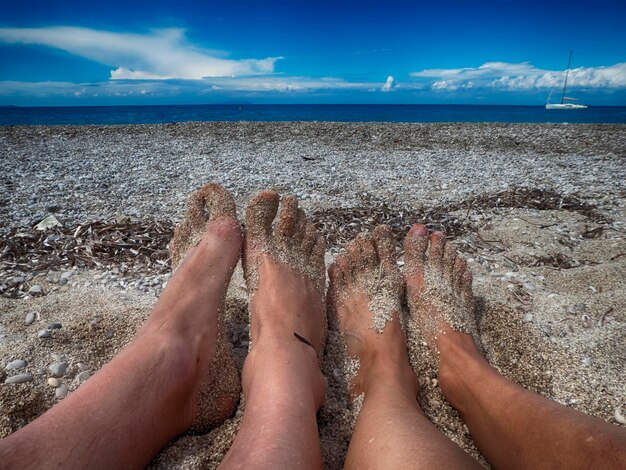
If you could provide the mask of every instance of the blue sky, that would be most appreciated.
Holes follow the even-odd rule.
[[[482,1],[340,2],[205,1],[97,2],[13,2],[2,6],[0,29],[0,104],[33,105],[83,105],[250,102],[255,103],[426,103],[543,104],[552,89],[558,102],[569,49],[574,49],[568,93],[592,105],[626,105],[626,2],[598,0],[592,2]]]

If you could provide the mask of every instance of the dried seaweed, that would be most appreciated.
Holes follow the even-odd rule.
[[[66,269],[76,266],[89,268],[108,269],[116,266],[122,274],[142,273],[147,274],[160,274],[169,271],[169,257],[167,246],[173,234],[173,224],[169,222],[150,220],[132,220],[128,218],[111,222],[92,222],[71,228],[57,227],[43,231],[27,228],[15,228],[4,234],[0,240],[0,284],[5,283],[4,295],[16,297],[20,282],[11,283],[9,276],[18,273],[32,273]]]
[[[21,283],[10,281],[17,275],[67,269],[74,267],[105,269],[117,268],[122,275],[144,274],[150,275],[167,273],[170,268],[167,246],[173,234],[174,224],[168,221],[123,218],[110,222],[93,222],[70,228],[61,227],[40,231],[30,228],[16,228],[4,233],[0,239],[0,286],[3,295],[17,296]],[[312,219],[330,246],[341,247],[362,231],[372,231],[376,225],[385,224],[391,228],[399,244],[413,223],[423,223],[432,230],[442,230],[453,238],[477,229],[467,215],[499,207],[512,208],[530,208],[542,210],[563,209],[578,212],[595,223],[606,224],[612,222],[589,204],[572,196],[562,196],[555,192],[536,189],[516,188],[491,195],[482,195],[457,203],[431,208],[394,207],[383,201],[378,201],[371,197],[363,199],[363,205],[355,208],[333,208],[316,211],[312,215]],[[562,268],[573,267],[569,259],[553,258],[536,260],[538,264]],[[495,251],[502,251],[501,247],[492,244],[498,240],[481,240]],[[587,232],[587,236],[594,237],[601,235],[601,230],[597,228]]]
[[[545,210],[566,210],[579,213],[595,223],[608,224],[612,222],[609,218],[598,212],[594,206],[574,196],[564,196],[554,191],[524,188],[514,188],[494,194],[483,194],[457,203],[429,208],[392,207],[384,201],[377,201],[370,197],[364,199],[364,205],[353,208],[334,208],[317,211],[312,215],[317,227],[324,235],[329,246],[342,246],[362,231],[371,232],[377,224],[386,224],[391,228],[399,242],[401,241],[411,226],[416,223],[423,223],[430,229],[444,231],[449,237],[456,237],[473,230],[472,224],[468,217],[462,217],[451,215],[456,212],[475,213],[498,207]],[[596,234],[600,230],[594,229]]]

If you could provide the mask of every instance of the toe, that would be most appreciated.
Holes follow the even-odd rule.
[[[349,257],[350,269],[355,274],[360,272],[374,269],[378,265],[378,261],[372,237],[369,234],[361,233],[348,245],[347,250]]]
[[[328,268],[329,286],[328,290],[327,295],[329,302],[336,302],[336,298],[337,294],[345,285],[345,273],[342,269],[339,264],[339,258]]]
[[[459,283],[459,291],[464,299],[467,301],[473,301],[473,293],[472,288],[473,278],[472,274],[470,270],[466,268],[463,272],[460,279]]]
[[[287,195],[282,198],[280,212],[275,231],[275,236],[277,241],[282,242],[291,241],[296,231],[298,215],[298,202],[296,197],[292,195]]]
[[[246,209],[246,214],[245,218],[246,226],[246,245],[248,249],[258,247],[265,248],[269,246],[272,224],[277,212],[279,201],[279,195],[274,191],[266,190],[260,192],[251,200]]]
[[[322,237],[318,237],[316,242],[311,252],[310,263],[316,274],[315,277],[317,280],[318,278],[325,279],[325,260],[326,244]],[[321,286],[322,289],[325,286]]]
[[[185,216],[181,224],[176,227],[169,249],[173,268],[177,268],[190,248],[199,242],[207,229],[207,224],[219,218],[227,220],[222,224],[226,227],[223,231],[219,226],[213,228],[220,236],[224,231],[224,235],[240,236],[240,231],[236,216],[236,209],[233,197],[224,187],[216,183],[209,183],[191,194],[188,199]]]
[[[295,226],[294,237],[293,236],[295,243],[303,243],[304,238],[306,233],[307,224],[307,220],[306,215],[303,209],[298,208]]]
[[[454,288],[455,292],[461,292],[461,287],[463,275],[467,269],[467,265],[465,259],[460,255],[456,257],[454,265],[454,273],[453,277],[454,281]]]
[[[445,249],[446,241],[445,234],[441,232],[437,231],[431,234],[430,239],[430,246],[429,251],[428,262],[429,266],[437,272],[437,273],[441,273],[443,268],[443,254]]]
[[[305,230],[302,243],[302,249],[305,254],[309,254],[313,249],[316,243],[319,236],[317,231],[313,223],[309,221],[306,223]]]
[[[395,251],[395,240],[391,231],[387,226],[382,225],[376,227],[373,233],[373,237],[376,253],[378,258],[385,269],[390,269],[397,270],[396,256]]]
[[[407,273],[423,273],[426,258],[425,254],[428,246],[428,237],[429,233],[427,228],[421,224],[415,224],[409,231],[404,240],[404,260]]]
[[[442,259],[442,271],[445,278],[449,281],[450,285],[452,285],[454,277],[454,273],[455,261],[457,256],[456,249],[452,243],[446,243],[443,254]]]
[[[236,216],[236,208],[234,200],[230,192],[220,185],[216,183],[208,183],[199,192],[203,198],[207,213],[207,219],[210,220],[225,216],[235,218]]]

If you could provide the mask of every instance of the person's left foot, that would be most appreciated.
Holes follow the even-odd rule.
[[[233,413],[240,396],[240,381],[224,331],[223,321],[225,295],[234,269],[240,257],[241,249],[241,231],[236,216],[234,200],[228,191],[216,183],[209,183],[189,197],[185,219],[177,228],[169,247],[174,274],[163,292],[144,328],[148,332],[164,334],[164,341],[174,341],[177,347],[173,351],[187,350],[190,361],[181,361],[181,369],[192,368],[191,398],[185,412],[188,416],[184,421],[190,423],[192,432],[204,432],[220,424]]]
[[[329,269],[330,281],[328,300],[328,308],[335,313],[346,342],[348,355],[359,360],[358,372],[351,385],[351,395],[357,396],[364,392],[366,396],[370,387],[386,383],[391,383],[402,388],[415,396],[418,387],[415,376],[409,365],[403,332],[400,319],[404,289],[404,283],[396,262],[394,240],[390,230],[384,226],[378,226],[372,236],[361,234],[347,246],[347,253],[338,257],[334,265]]]

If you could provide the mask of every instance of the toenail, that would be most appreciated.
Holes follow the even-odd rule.
[[[415,225],[411,228],[410,233],[413,238],[422,238],[428,236],[428,229],[423,225]]]

